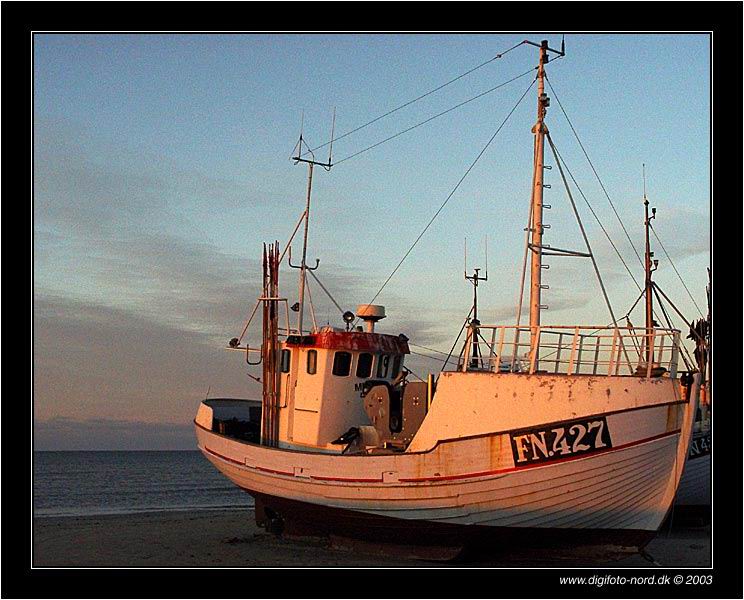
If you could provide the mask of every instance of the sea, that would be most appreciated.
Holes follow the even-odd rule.
[[[223,510],[254,507],[252,497],[241,490],[216,470],[199,451],[36,451],[33,460],[34,517],[87,516],[111,514],[127,514],[158,511],[183,511],[200,509]]]

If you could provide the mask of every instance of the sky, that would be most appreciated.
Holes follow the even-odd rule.
[[[259,292],[261,243],[278,240],[283,247],[304,207],[307,169],[289,159],[301,131],[312,148],[329,140],[335,106],[337,137],[487,61],[525,38],[560,45],[557,34],[292,35],[205,35],[36,34],[34,38],[34,422],[35,449],[195,449],[191,422],[203,397],[261,397],[241,354],[225,351],[226,342],[240,332]],[[489,279],[478,288],[482,323],[514,324],[531,182],[535,87],[518,103],[532,79],[525,76],[356,157],[351,155],[521,74],[537,64],[537,48],[522,45],[450,85],[334,143],[332,171],[314,170],[308,259],[320,258],[319,278],[345,309],[367,304],[516,104],[516,109],[376,301],[387,309],[379,331],[406,334],[413,343],[448,352],[471,306],[472,290],[463,277],[463,249],[467,237],[469,267],[484,267],[487,238]],[[706,267],[710,264],[710,61],[707,35],[597,35],[567,34],[566,57],[548,64],[551,102],[546,121],[559,152],[638,282],[642,280],[642,267],[559,106],[560,100],[637,250],[643,251],[643,163],[649,200],[657,209],[656,232],[698,306],[705,312]],[[588,259],[552,258],[545,278],[543,324],[607,324],[610,320]],[[616,314],[626,314],[639,292],[575,187],[573,192]],[[546,171],[546,243],[562,248],[585,249],[557,169]],[[651,237],[660,266],[654,278],[686,316],[701,316],[660,246]],[[310,281],[319,324],[341,325],[339,312]],[[407,363],[418,375],[439,371],[440,363],[415,355]],[[296,298],[297,272],[281,268],[282,294]],[[328,146],[316,151],[318,160],[327,160]]]

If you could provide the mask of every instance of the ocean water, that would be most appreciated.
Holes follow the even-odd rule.
[[[77,516],[199,509],[224,509],[253,507],[252,497],[237,487],[215,469],[199,451],[102,451],[98,452],[34,452],[34,516]]]

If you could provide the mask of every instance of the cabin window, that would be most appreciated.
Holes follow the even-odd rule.
[[[391,376],[393,379],[397,377],[400,372],[402,359],[402,355],[395,355],[393,361]]]
[[[390,362],[390,355],[384,354],[379,357],[377,372],[377,378],[387,378],[389,370]]]
[[[290,363],[291,351],[288,349],[283,349],[281,355],[281,362],[280,366],[283,373],[288,373],[290,369]]]
[[[349,352],[339,351],[335,353],[333,367],[332,371],[333,375],[345,377],[349,375],[350,371],[352,357]]]
[[[372,372],[373,355],[369,353],[361,353],[358,358],[356,372],[356,376],[360,378],[369,378]]]
[[[307,355],[307,374],[315,374],[317,371],[317,350],[308,350]]]

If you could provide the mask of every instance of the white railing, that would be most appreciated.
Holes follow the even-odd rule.
[[[502,372],[537,373],[548,373],[574,375],[617,375],[655,377],[665,374],[676,377],[680,345],[680,330],[654,328],[650,334],[643,328],[595,326],[541,326],[535,328],[537,351],[533,352],[530,327],[478,325],[469,327],[467,338],[460,357],[459,370],[486,370]],[[646,361],[646,345],[651,349],[652,361]]]

